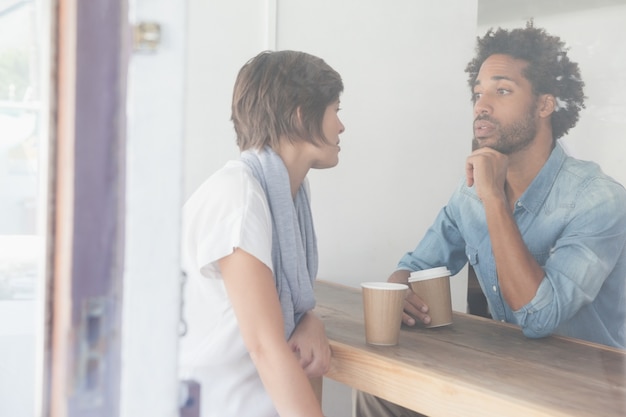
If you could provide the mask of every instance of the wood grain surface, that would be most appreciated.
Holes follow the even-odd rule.
[[[516,326],[462,313],[454,313],[452,325],[428,329],[420,325],[413,328],[403,326],[398,346],[386,347],[370,346],[365,343],[361,291],[357,289],[319,280],[316,285],[317,306],[315,311],[324,321],[333,353],[332,368],[326,376],[337,381],[431,416],[551,416],[626,416],[626,351],[574,339],[554,336],[541,339],[527,339]]]

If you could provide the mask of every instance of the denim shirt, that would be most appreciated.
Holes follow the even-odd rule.
[[[481,287],[486,296],[492,318],[519,325],[527,337],[538,338],[554,333],[626,349],[626,191],[623,186],[604,174],[595,163],[577,160],[566,155],[558,143],[548,160],[526,191],[515,204],[513,215],[518,228],[529,251],[543,269],[545,275],[533,299],[519,310],[511,310],[501,292],[483,206],[473,187],[467,187],[465,178],[460,184],[414,251],[408,253],[401,258],[397,269],[410,271],[446,265],[454,275],[459,272],[468,261],[474,268]]]

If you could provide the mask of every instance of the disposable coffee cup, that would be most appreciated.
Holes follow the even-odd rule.
[[[431,322],[424,327],[431,328],[448,325],[452,323],[452,310],[450,284],[450,271],[445,267],[437,267],[437,268],[415,271],[410,274],[409,283],[412,291],[416,294],[428,305],[429,309],[428,315],[431,317]]]
[[[403,309],[403,303],[408,289],[408,285],[396,283],[382,282],[367,282],[361,284],[362,289],[363,301],[366,343],[373,345],[386,346],[398,345]]]

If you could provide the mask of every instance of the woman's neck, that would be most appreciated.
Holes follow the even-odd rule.
[[[306,157],[307,153],[301,149],[305,142],[296,142],[292,143],[286,139],[281,141],[281,148],[274,151],[281,157],[286,167],[289,176],[292,198],[295,198],[296,195],[309,170],[311,165],[310,161]]]

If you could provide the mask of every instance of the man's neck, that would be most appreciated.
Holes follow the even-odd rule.
[[[554,141],[550,138],[536,138],[532,145],[527,148],[509,156],[509,165],[507,171],[507,177],[505,186],[505,190],[510,207],[513,209],[515,203],[527,189],[543,167],[549,158],[554,146]]]

